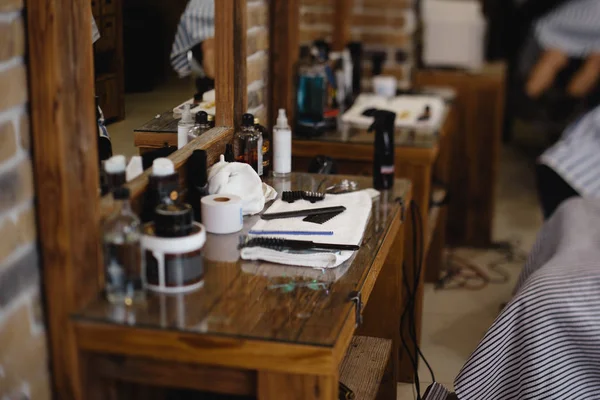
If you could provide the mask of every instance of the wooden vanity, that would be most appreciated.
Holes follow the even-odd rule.
[[[151,386],[192,389],[228,394],[256,396],[260,399],[337,399],[339,379],[365,398],[395,399],[400,345],[400,318],[402,311],[402,271],[405,207],[411,200],[411,184],[406,180],[396,180],[393,190],[382,192],[375,200],[360,250],[348,261],[335,269],[321,270],[247,261],[226,262],[228,256],[219,261],[219,247],[231,252],[231,243],[237,243],[239,235],[250,228],[258,217],[245,217],[243,232],[231,235],[210,235],[204,249],[205,280],[203,288],[186,295],[149,295],[146,304],[132,307],[115,306],[100,297],[72,317],[79,357],[84,369],[81,385],[88,399],[107,399],[124,382]],[[342,179],[355,179],[361,188],[371,187],[371,179],[348,176],[333,177],[321,175],[293,174],[288,183],[293,190],[311,190],[324,181],[334,184]],[[276,188],[281,182],[269,181]],[[361,356],[365,362],[356,362]]]

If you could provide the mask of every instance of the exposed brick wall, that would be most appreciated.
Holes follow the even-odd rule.
[[[22,0],[0,0],[0,87],[2,91],[0,98],[0,399],[25,399],[42,400],[50,398],[46,340],[40,296],[40,278],[36,234],[33,178],[30,145],[29,118],[26,106],[28,96],[26,70],[24,62],[25,36],[22,12],[23,6]]]
[[[247,13],[248,17],[247,24],[247,50],[248,54],[247,65],[248,99],[248,111],[252,113],[261,120],[261,124],[266,125],[270,125],[270,121],[267,121],[268,99],[268,65],[269,31],[268,21],[269,11],[269,0],[247,0]]]
[[[362,41],[364,48],[363,77],[367,78],[371,76],[371,68],[370,55],[376,51],[384,51],[387,56],[382,73],[396,76],[401,84],[406,87],[410,85],[412,69],[414,65],[414,38],[413,34],[415,25],[414,0],[353,0],[353,9],[351,15],[351,40]],[[332,37],[334,14],[334,0],[301,0],[300,17],[300,44],[308,44],[317,39],[324,39],[330,42]],[[368,88],[370,83],[369,79],[364,79],[363,87]]]

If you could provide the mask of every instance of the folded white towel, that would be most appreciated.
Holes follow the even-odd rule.
[[[266,202],[276,198],[277,192],[271,187],[263,183],[258,175],[250,165],[242,163],[232,162],[224,162],[224,158],[221,154],[220,162],[214,164],[209,171],[208,181],[209,181],[209,194],[223,194],[236,195],[242,198],[242,209],[244,215],[252,215],[258,213],[264,208]]]
[[[331,243],[357,245],[361,243],[365,228],[369,218],[372,205],[371,194],[367,191],[360,191],[351,193],[336,195],[327,195],[323,201],[312,203],[302,200],[290,204],[281,200],[276,200],[266,213],[274,213],[345,205],[346,210],[330,220],[322,224],[317,224],[303,221],[303,217],[269,220],[260,220],[252,227],[251,231],[298,231],[311,232],[334,231],[333,235],[329,236],[319,235],[273,235],[279,238],[301,240],[308,240],[323,243]],[[350,258],[354,252],[346,251],[329,252],[325,251],[297,252],[285,252],[257,247],[242,248],[241,255],[242,259],[251,260],[261,260],[275,263],[318,268],[332,268],[338,266]]]

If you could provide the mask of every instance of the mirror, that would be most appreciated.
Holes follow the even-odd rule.
[[[98,143],[100,159],[105,160],[112,155],[124,155],[127,163],[135,156],[142,155],[142,164],[137,167],[137,174],[152,165],[153,158],[166,157],[182,146],[180,137],[178,146],[177,128],[180,122],[193,126],[196,112],[205,111],[202,120],[202,129],[196,129],[194,134],[199,135],[214,126],[216,109],[215,100],[215,0],[181,0],[177,1],[157,0],[92,0],[95,79],[95,87],[99,133]],[[182,118],[185,104],[189,104],[191,112],[185,122]]]
[[[142,155],[142,171],[150,166],[154,158],[167,156],[179,147],[177,131],[185,103],[191,104],[191,118],[187,127],[194,125],[196,112],[203,111],[207,113],[199,117],[195,135],[202,135],[208,125],[233,127],[234,123],[239,123],[244,112],[252,113],[263,125],[267,125],[269,48],[269,0],[91,0],[94,19],[101,37],[94,43],[95,78],[99,105],[103,112],[106,130],[99,125],[99,150],[103,149],[106,133],[109,137],[113,155],[123,154],[128,162],[133,155]]]

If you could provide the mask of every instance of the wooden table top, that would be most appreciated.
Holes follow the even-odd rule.
[[[172,145],[176,145],[176,140],[177,126],[179,119],[175,118],[172,111],[165,111],[134,130],[134,136],[135,146],[142,147],[149,145],[155,146]],[[334,142],[348,144],[363,144],[372,145],[374,141],[374,133],[368,133],[363,129],[350,129],[348,134],[344,134],[340,131],[330,131],[316,137],[310,138],[294,135],[294,141],[319,142]],[[433,148],[439,143],[439,131],[435,132],[428,132],[417,129],[399,129],[397,128],[395,132],[395,144],[397,147],[420,148]],[[147,137],[140,137],[143,135]]]
[[[389,243],[389,235],[396,235],[402,208],[397,200],[410,195],[410,183],[406,180],[396,180],[393,190],[384,192],[374,200],[372,211],[360,250],[349,260],[338,268],[322,270],[239,260],[230,263],[237,255],[233,249],[239,242],[239,236],[247,232],[259,216],[245,217],[243,231],[232,235],[209,235],[203,253],[205,272],[204,287],[192,293],[184,295],[161,295],[149,293],[146,304],[128,308],[109,304],[104,298],[99,298],[75,316],[75,321],[82,323],[99,323],[137,328],[242,339],[333,347],[344,325],[349,318],[354,319],[354,304],[348,300],[350,293],[362,289],[369,276],[383,242]],[[277,189],[286,186],[294,190],[315,190],[324,179],[329,184],[348,178],[358,181],[360,189],[371,187],[371,178],[314,175],[293,173],[289,179],[272,179],[268,182]]]

